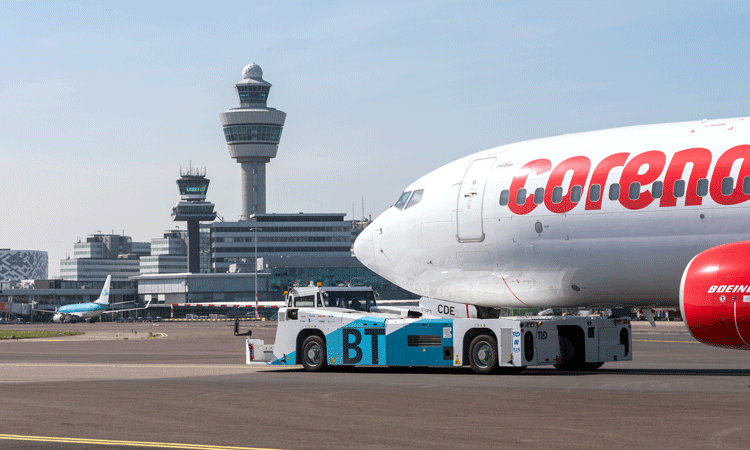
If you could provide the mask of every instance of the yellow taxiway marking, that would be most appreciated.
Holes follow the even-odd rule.
[[[679,343],[694,344],[698,344],[701,342],[693,341],[683,341],[663,340],[633,340],[633,342],[649,342],[670,343]]]
[[[123,440],[84,439],[74,438],[55,437],[45,436],[38,436],[18,435],[0,434],[0,440],[25,441],[32,441],[54,443],[83,444],[109,446],[147,447],[169,449],[213,450],[275,450],[266,448],[225,446],[194,444],[155,442],[129,441]]]

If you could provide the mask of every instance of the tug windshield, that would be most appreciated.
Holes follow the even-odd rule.
[[[327,291],[329,292],[324,292],[322,296],[325,307],[332,307],[348,309],[365,312],[369,312],[371,307],[376,306],[374,295],[372,291],[361,291],[357,292],[349,291]]]

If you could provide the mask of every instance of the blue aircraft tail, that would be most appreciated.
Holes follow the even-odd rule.
[[[94,303],[101,304],[109,304],[109,293],[110,287],[111,275],[108,275],[101,293],[100,296]]]

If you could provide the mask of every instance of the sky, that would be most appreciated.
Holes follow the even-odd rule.
[[[59,276],[59,261],[73,252],[73,243],[94,233],[124,233],[137,241],[148,241],[175,227],[169,213],[179,197],[175,182],[182,167],[204,167],[211,182],[207,196],[226,221],[237,220],[240,213],[240,166],[229,157],[218,114],[240,105],[233,87],[246,64],[257,63],[272,86],[267,105],[288,113],[277,155],[267,166],[267,213],[347,213],[347,219],[378,215],[393,204],[405,186],[425,174],[462,156],[503,144],[562,134],[633,125],[746,116],[750,114],[750,1],[545,2],[387,1],[369,2],[204,2],[194,7],[183,2],[46,2],[0,0],[0,248],[49,251],[49,277]]]

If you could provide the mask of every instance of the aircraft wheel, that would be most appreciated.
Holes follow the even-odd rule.
[[[302,347],[302,364],[305,370],[311,372],[320,371],[326,367],[327,361],[326,349],[324,340],[318,336],[313,335],[307,337],[304,341]]]
[[[498,358],[497,344],[495,339],[489,335],[479,335],[474,338],[469,346],[470,364],[475,373],[484,374],[492,373],[497,368]]]

